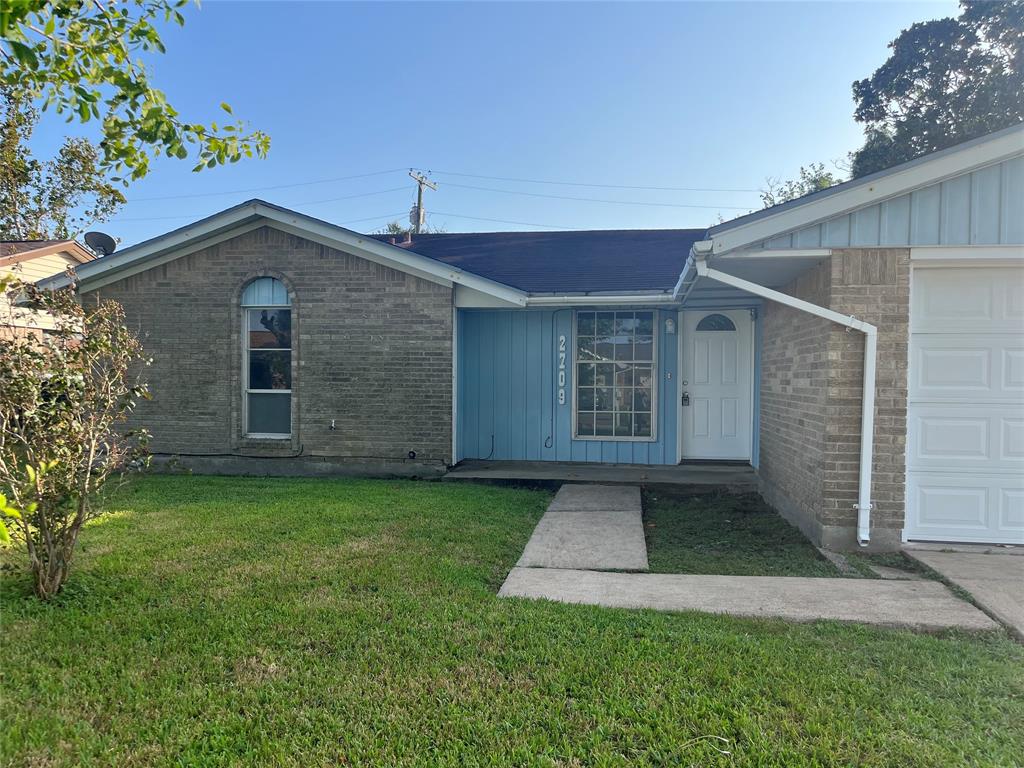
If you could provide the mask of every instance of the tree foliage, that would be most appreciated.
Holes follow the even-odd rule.
[[[123,308],[114,301],[94,301],[86,309],[78,301],[72,288],[48,292],[7,276],[0,283],[11,306],[0,327],[0,537],[25,547],[37,595],[43,600],[54,597],[67,581],[77,540],[84,524],[101,513],[100,495],[109,478],[140,462],[147,442],[145,432],[126,431],[122,425],[140,397],[148,397],[148,389],[139,377],[140,366],[147,363],[139,339],[125,326]],[[53,332],[26,334],[19,301],[38,311],[47,312],[54,324]]]
[[[812,163],[799,169],[799,179],[782,182],[778,179],[770,178],[766,180],[766,186],[759,192],[765,209],[831,187],[843,180],[830,171],[826,170],[823,163]]]
[[[398,220],[393,220],[386,223],[382,228],[378,230],[377,234],[389,234],[398,237],[404,237],[413,231],[411,225],[404,224]],[[441,226],[437,227],[428,225],[423,230],[424,234],[430,233],[434,234],[447,233],[446,227]]]
[[[161,23],[185,24],[181,9],[189,0],[4,0],[0,5],[0,84],[24,94],[72,120],[100,121],[103,137],[99,144],[104,168],[137,179],[146,175],[152,156],[162,154],[183,159],[194,155],[197,170],[239,160],[243,157],[264,156],[269,148],[269,136],[257,130],[249,132],[243,122],[206,125],[185,121],[153,84],[139,54],[165,51],[157,26]],[[232,108],[223,102],[220,107],[230,116]]]
[[[886,62],[869,77],[854,82],[855,119],[866,126],[866,142],[852,157],[852,175],[859,177],[1008,126],[1024,121],[1024,0],[961,0],[962,14],[957,18],[946,18],[915,24],[903,31],[889,46],[891,52]]]
[[[32,155],[30,139],[39,117],[38,111],[25,97],[5,88],[0,88],[0,239],[11,240],[42,239],[66,239],[76,235],[95,222],[108,219],[126,200],[119,186],[110,181],[102,170],[100,150],[85,138],[67,137],[54,157],[48,160],[39,160]]]

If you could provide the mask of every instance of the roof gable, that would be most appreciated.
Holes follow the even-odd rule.
[[[1007,172],[999,171],[999,189],[1007,192],[1000,205],[1012,206],[1024,202],[1024,190],[1017,189],[1014,180],[1024,169],[1024,123],[807,196],[712,227],[708,233],[715,254],[763,244],[779,248],[841,247],[863,242],[867,245],[904,245],[913,243],[909,210],[906,218],[908,230],[906,238],[900,242],[901,206],[914,204],[924,209],[944,205],[951,209],[959,202],[970,202],[974,183],[969,177],[978,173],[977,183],[991,190],[995,173],[987,169],[1004,166]],[[1012,230],[999,236],[1020,240],[1021,236]],[[896,218],[882,221],[883,207]],[[911,195],[927,189],[934,190],[912,200]],[[991,202],[980,202],[978,207],[991,209]],[[942,238],[937,234],[931,244],[938,244]],[[958,235],[950,239],[957,241],[963,239]],[[960,178],[959,187],[952,182]],[[951,189],[950,197],[942,194]]]
[[[428,280],[446,285],[462,284],[515,305],[524,305],[527,297],[520,291],[388,243],[300,213],[259,200],[251,200],[186,226],[84,265],[77,270],[79,285],[82,290],[91,290],[138,273],[263,226],[269,226]],[[58,287],[70,283],[66,277],[58,276],[42,282],[48,287]]]

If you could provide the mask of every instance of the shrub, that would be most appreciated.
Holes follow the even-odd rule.
[[[108,480],[145,463],[146,432],[126,430],[124,422],[140,397],[148,397],[148,391],[139,374],[147,362],[139,339],[125,326],[123,309],[117,302],[97,300],[80,304],[73,287],[47,292],[11,277],[0,278],[0,288],[8,303],[0,329],[0,538],[25,548],[37,596],[45,601],[59,592],[67,580],[78,536],[86,522],[102,513],[101,493]]]

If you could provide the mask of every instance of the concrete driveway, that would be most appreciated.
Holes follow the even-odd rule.
[[[1024,549],[1002,552],[995,550],[984,552],[936,551],[907,547],[905,553],[938,573],[948,581],[967,591],[981,608],[1004,624],[1019,639],[1024,640]]]

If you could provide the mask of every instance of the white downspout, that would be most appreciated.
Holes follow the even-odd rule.
[[[861,426],[861,444],[859,474],[857,534],[858,543],[865,547],[870,539],[870,526],[874,424],[874,410],[877,351],[877,327],[851,316],[845,315],[709,267],[695,246],[695,262],[698,275],[829,320],[865,334]]]

